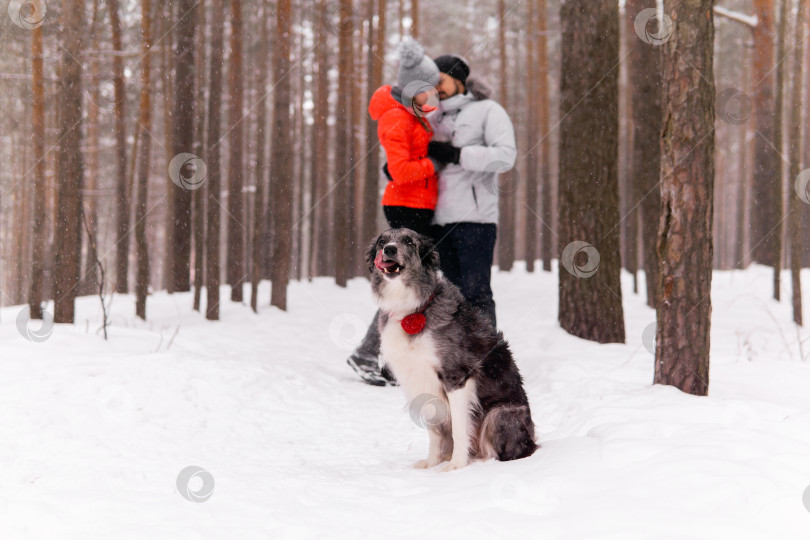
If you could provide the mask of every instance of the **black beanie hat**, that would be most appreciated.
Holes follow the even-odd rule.
[[[470,72],[469,66],[465,60],[459,56],[453,55],[443,55],[433,60],[441,72],[444,73],[458,80],[466,86],[467,80],[469,76]]]

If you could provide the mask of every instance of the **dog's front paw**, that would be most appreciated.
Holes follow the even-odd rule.
[[[417,462],[413,465],[414,468],[419,469],[425,469],[433,467],[439,464],[441,460],[428,458],[429,459],[424,459]]]
[[[442,472],[447,472],[460,469],[466,467],[468,463],[467,459],[453,459],[445,464],[441,469]]]

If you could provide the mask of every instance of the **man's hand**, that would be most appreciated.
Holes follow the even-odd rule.
[[[441,163],[446,163],[459,164],[461,149],[448,142],[440,142],[430,141],[428,149],[428,155]]]

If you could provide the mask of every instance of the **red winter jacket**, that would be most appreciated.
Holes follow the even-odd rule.
[[[402,206],[419,209],[435,209],[438,198],[438,178],[432,161],[427,158],[428,148],[432,133],[420,123],[420,119],[392,97],[391,86],[387,85],[378,89],[373,95],[369,105],[369,113],[372,119],[378,122],[378,137],[386,153],[389,171],[394,180],[387,184],[382,201],[383,206]],[[421,121],[428,125],[427,120],[422,117]]]

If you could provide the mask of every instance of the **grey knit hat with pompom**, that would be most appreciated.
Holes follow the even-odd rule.
[[[407,38],[400,45],[398,50],[400,58],[400,62],[398,74],[398,88],[402,90],[411,89],[408,87],[413,87],[418,83],[425,83],[430,86],[436,86],[439,81],[439,69],[432,59],[424,54],[424,49],[420,44],[411,38]]]

